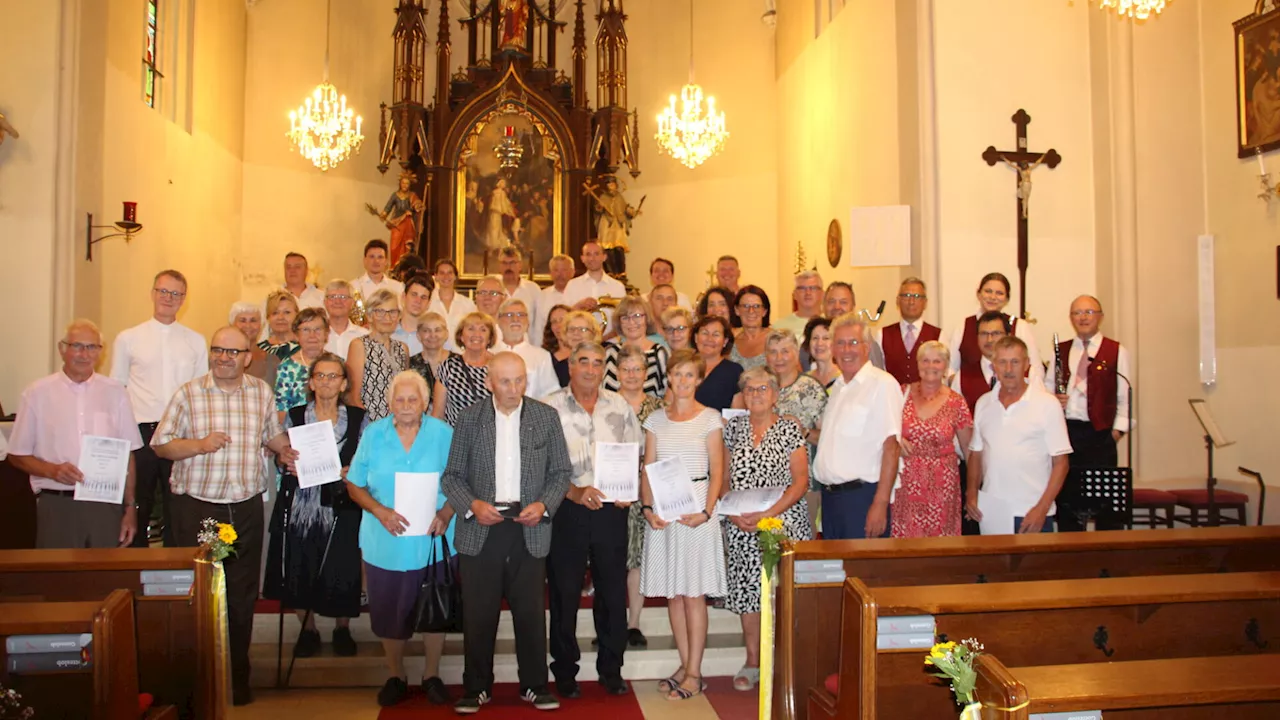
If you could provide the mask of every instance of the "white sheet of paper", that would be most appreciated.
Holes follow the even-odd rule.
[[[745,409],[731,408],[722,409],[722,418],[726,422],[736,417],[749,415],[749,411]]]
[[[85,478],[74,486],[74,500],[106,503],[118,505],[123,503],[130,453],[129,442],[122,439],[88,435],[82,437],[80,458],[77,466]]]
[[[319,421],[288,429],[290,443],[293,449],[299,453],[296,465],[299,488],[312,487],[341,480],[341,465],[332,420]]]
[[[406,519],[408,526],[403,536],[426,536],[432,520],[439,509],[437,505],[440,477],[440,473],[420,473],[399,472],[395,474],[395,488],[394,511]]]
[[[645,466],[654,501],[653,508],[660,518],[668,522],[672,522],[687,514],[697,513],[704,508],[699,507],[694,492],[693,481],[680,458],[669,458]]]
[[[715,509],[717,515],[726,516],[737,516],[746,513],[753,513],[762,512],[772,507],[785,492],[786,488],[776,487],[772,488],[755,488],[730,492],[718,501]]]
[[[594,470],[594,486],[604,494],[606,502],[634,502],[639,500],[639,470],[640,448],[639,443],[608,443],[596,442],[595,447]]]

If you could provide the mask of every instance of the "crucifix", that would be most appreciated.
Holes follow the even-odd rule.
[[[1052,148],[1042,153],[1028,151],[1027,130],[1031,118],[1023,109],[1019,109],[1011,118],[1016,127],[1017,151],[999,151],[991,145],[982,153],[982,157],[990,167],[1002,162],[1014,168],[1016,173],[1018,264],[1020,287],[1020,297],[1019,318],[1028,319],[1026,308],[1026,275],[1028,264],[1028,230],[1029,204],[1032,188],[1032,172],[1042,164],[1053,170],[1062,161],[1062,157]]]

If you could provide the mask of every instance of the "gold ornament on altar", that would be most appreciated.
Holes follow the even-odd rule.
[[[331,11],[330,1],[326,21],[326,43],[323,81],[297,110],[289,113],[291,128],[287,135],[296,150],[323,172],[332,169],[358,150],[364,138],[361,132],[362,118],[355,115],[354,110],[347,107],[346,95],[340,95],[335,86],[329,82],[329,38]]]
[[[657,117],[658,130],[655,136],[660,150],[690,168],[695,168],[722,149],[729,135],[726,127],[725,114],[717,111],[714,97],[706,96],[706,110],[703,109],[704,92],[694,81],[693,48],[693,0],[690,0],[690,49],[689,82],[681,89],[679,113],[677,110],[677,97],[671,94],[668,107]]]
[[[1120,17],[1127,17],[1141,21],[1147,20],[1152,14],[1159,15],[1164,9],[1168,0],[1099,0],[1099,7],[1104,10],[1114,9]]]

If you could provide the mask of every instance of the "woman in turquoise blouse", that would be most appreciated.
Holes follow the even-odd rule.
[[[409,524],[395,509],[396,473],[442,473],[446,465],[453,430],[447,424],[424,414],[429,394],[425,381],[414,371],[402,371],[392,379],[386,397],[392,414],[370,424],[365,430],[347,476],[350,497],[365,511],[360,530],[360,546],[364,560],[370,620],[373,632],[381,639],[391,675],[378,695],[379,704],[385,707],[397,704],[407,695],[408,687],[403,660],[405,643],[413,635],[412,616],[418,591],[440,549],[439,535],[445,536],[453,553],[454,515],[442,492],[437,492],[435,516],[426,535],[405,536]],[[426,661],[421,689],[434,704],[447,704],[450,698],[439,676],[439,665],[445,638],[444,634],[423,634]]]

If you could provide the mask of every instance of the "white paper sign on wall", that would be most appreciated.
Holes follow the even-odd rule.
[[[911,209],[908,205],[888,206],[856,207],[851,210],[850,229],[848,234],[850,246],[849,265],[857,267],[888,266],[903,266],[911,264]]]
[[[1214,263],[1215,236],[1211,235],[1200,235],[1197,244],[1198,269],[1199,331],[1199,358],[1200,382],[1206,387],[1212,387],[1216,382],[1216,346],[1215,337],[1216,325],[1215,302]]]

